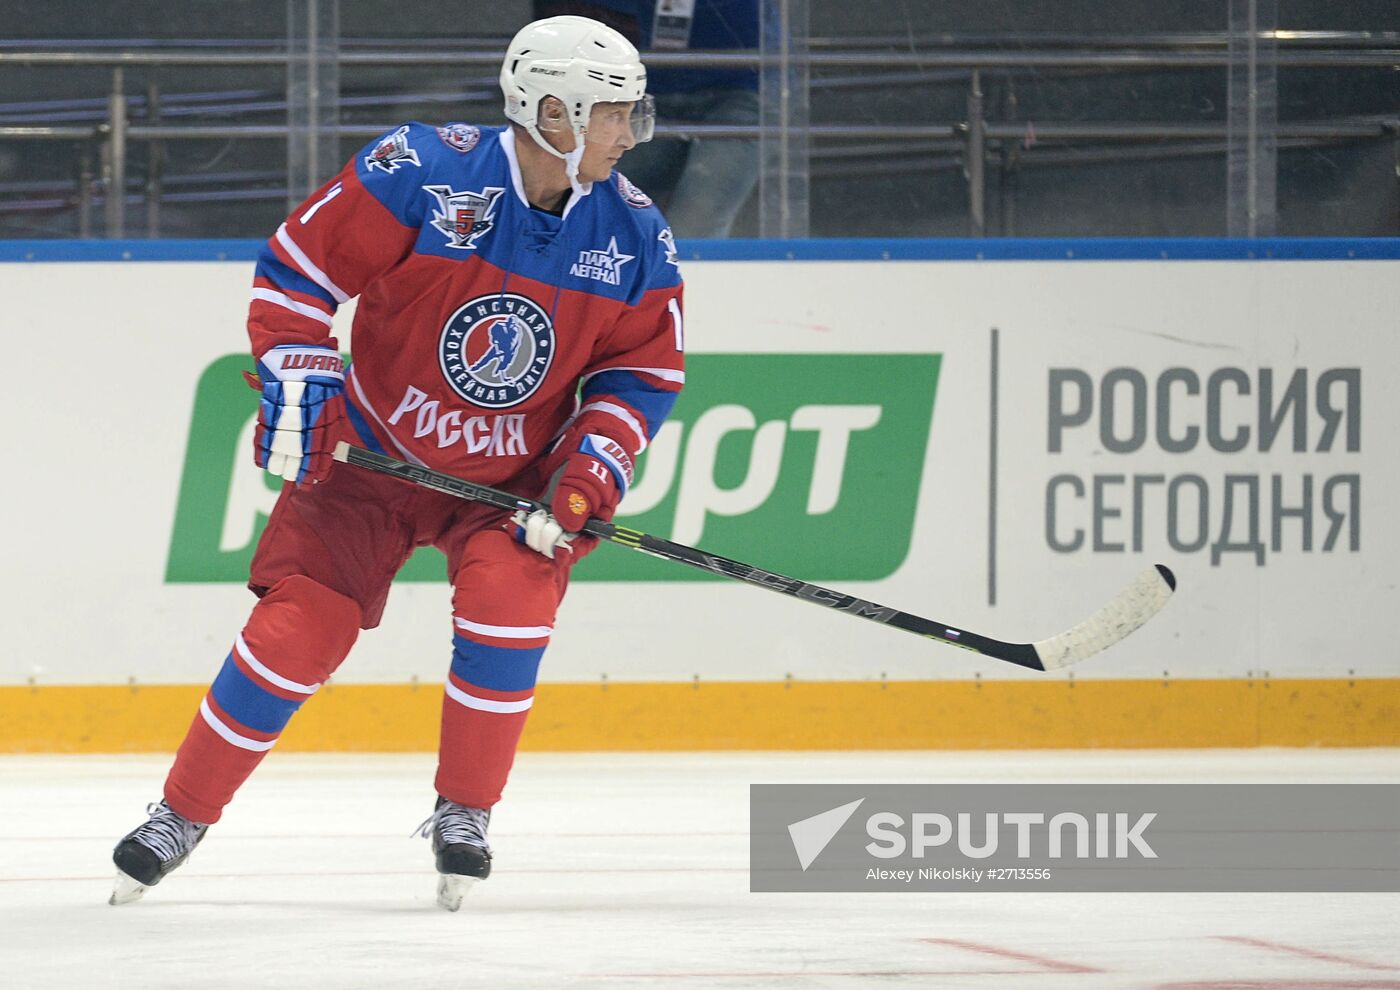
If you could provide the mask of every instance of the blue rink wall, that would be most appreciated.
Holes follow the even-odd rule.
[[[676,242],[683,261],[825,261],[1114,260],[1400,260],[1400,238],[1176,238],[1142,239],[1138,238],[908,239],[894,240],[853,238],[845,239],[775,240],[693,240]],[[157,240],[0,240],[0,261],[75,262],[148,261],[254,261],[263,242],[251,239],[165,239]]]
[[[1034,642],[1082,620],[1150,562],[1170,565],[1181,587],[1163,614],[1108,652],[1058,674],[1037,674],[607,546],[582,563],[561,613],[524,743],[528,749],[989,748],[1400,744],[1400,591],[1388,576],[1400,551],[1400,465],[1392,436],[1400,415],[1400,240],[1086,240],[682,242],[689,383],[674,415],[645,456],[624,508],[628,525],[1001,639]],[[277,491],[246,457],[254,405],[237,372],[248,364],[242,324],[258,241],[0,242],[5,329],[20,346],[12,457],[23,468],[5,494],[6,549],[31,567],[6,579],[12,635],[0,662],[0,751],[141,751],[173,748],[247,612],[246,564]],[[304,708],[280,745],[287,749],[433,750],[451,635],[441,559],[423,552],[404,569],[381,628],[365,635],[331,684]],[[349,303],[336,318],[341,347],[351,351]]]

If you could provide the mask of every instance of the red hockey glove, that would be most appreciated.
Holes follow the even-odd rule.
[[[609,438],[596,434],[587,434],[575,445],[572,437],[567,437],[556,451],[550,472],[552,492],[544,493],[550,512],[538,510],[528,516],[518,511],[514,517],[517,539],[551,559],[561,550],[572,552],[571,542],[591,516],[610,521],[633,476],[632,458],[624,448]]]
[[[549,504],[551,513],[566,531],[578,532],[590,516],[610,521],[633,476],[632,458],[620,444],[600,434],[588,434],[583,436],[576,447],[557,460],[552,477],[562,469]],[[559,452],[568,451],[571,441],[567,437]]]

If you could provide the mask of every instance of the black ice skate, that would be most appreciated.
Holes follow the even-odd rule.
[[[126,904],[140,899],[147,889],[157,884],[169,873],[183,864],[205,835],[208,826],[189,821],[175,812],[163,801],[147,806],[149,820],[125,836],[114,849],[113,860],[118,870],[114,889],[108,903],[112,905]]]
[[[473,884],[489,876],[491,868],[491,852],[486,832],[490,816],[489,810],[466,807],[439,797],[434,813],[420,827],[417,834],[431,838],[439,879],[437,894],[439,905],[449,911],[458,911],[463,897]]]

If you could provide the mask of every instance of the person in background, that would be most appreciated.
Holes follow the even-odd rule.
[[[627,177],[659,200],[677,237],[687,238],[721,238],[730,236],[736,217],[756,186],[759,173],[758,139],[695,137],[684,140],[662,139],[640,147],[628,155]],[[574,14],[595,18],[614,28],[643,50],[658,51],[757,49],[759,45],[759,14],[756,0],[534,0],[535,17]],[[647,91],[655,96],[659,122],[674,126],[693,124],[757,125],[759,121],[758,71],[754,68],[651,68]]]

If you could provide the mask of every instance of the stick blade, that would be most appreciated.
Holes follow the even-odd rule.
[[[1146,569],[1116,597],[1088,619],[1064,632],[1033,644],[1045,670],[1055,670],[1069,666],[1105,649],[1123,639],[1150,619],[1166,605],[1176,588],[1176,579],[1171,570],[1164,565],[1156,564]]]

